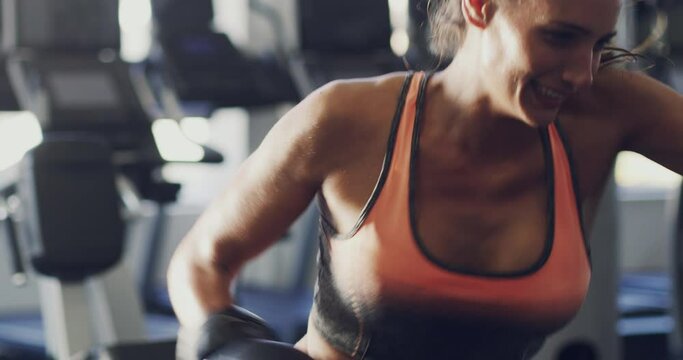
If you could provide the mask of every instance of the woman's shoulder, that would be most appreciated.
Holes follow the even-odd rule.
[[[392,73],[375,77],[355,79],[335,80],[325,85],[310,95],[314,101],[324,106],[327,114],[337,118],[343,118],[349,121],[357,120],[364,121],[380,118],[378,112],[393,112],[398,100],[402,85],[408,74],[400,72],[401,73]]]
[[[388,138],[392,120],[396,111],[403,82],[407,73],[393,73],[385,75],[360,79],[335,80],[314,91],[279,121],[284,126],[297,128],[289,132],[296,137],[295,142],[311,156],[310,163],[323,168],[316,170],[325,173],[334,170],[329,167],[343,167],[351,160],[366,156],[370,146],[376,146],[376,142]]]
[[[568,101],[566,112],[573,115],[583,128],[596,128],[605,131],[610,129],[624,137],[631,137],[641,132],[645,128],[651,128],[653,124],[652,118],[665,119],[671,118],[673,110],[681,108],[681,95],[667,85],[649,76],[642,71],[617,68],[607,68],[602,70],[596,75],[592,86],[578,93]],[[670,120],[661,120],[667,122]]]
[[[341,141],[345,137],[365,138],[389,128],[398,103],[401,90],[406,74],[402,73],[393,73],[376,77],[359,79],[339,80],[332,81],[314,92],[303,101],[314,112],[313,119],[316,123],[316,129],[323,138],[330,136]]]
[[[571,127],[577,127],[583,133],[592,131],[623,138],[642,126],[647,119],[658,112],[661,107],[661,100],[671,96],[666,94],[674,91],[640,71],[623,69],[615,67],[602,69],[597,73],[591,86],[578,92],[568,99],[563,107],[561,115],[572,119],[566,126]]]
[[[657,100],[667,93],[672,93],[676,91],[639,70],[629,70],[618,67],[609,67],[599,71],[596,75],[592,86],[578,93],[572,100],[572,105],[584,110],[609,110],[610,114],[626,115],[635,110],[649,110],[655,105]]]
[[[617,68],[604,68],[596,76],[592,86],[581,91],[567,101],[558,117],[566,134],[580,171],[583,192],[599,191],[604,177],[619,151],[626,150],[636,151],[653,158],[671,150],[661,150],[662,147],[673,148],[680,140],[671,135],[683,132],[683,123],[678,114],[683,113],[683,102],[680,95],[672,89],[642,72]]]

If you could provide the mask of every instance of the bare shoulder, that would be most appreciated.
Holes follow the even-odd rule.
[[[640,95],[642,83],[650,84],[652,80],[647,79],[644,75],[620,69],[606,68],[598,73],[592,86],[574,95],[563,107],[558,118],[565,132],[577,166],[579,185],[582,195],[587,198],[599,198],[605,181],[609,176],[614,160],[619,152],[624,149],[624,145],[635,127],[636,121],[628,119],[632,113],[641,111],[638,105],[642,100]]]
[[[640,131],[642,126],[651,126],[650,118],[661,115],[663,111],[672,110],[672,107],[680,107],[682,97],[675,90],[666,85],[639,71],[632,71],[616,68],[607,68],[600,72],[591,91],[595,105],[609,111],[614,117],[619,119],[619,123],[626,128],[626,132]]]
[[[683,133],[683,96],[668,86],[640,72],[631,72],[620,70],[607,71],[596,83],[596,90],[604,93],[600,98],[613,113],[613,118],[617,119],[623,133],[623,137],[620,150],[629,150],[638,152],[655,160],[666,166],[673,167],[680,171],[683,167],[680,163],[673,165],[671,157],[681,153],[680,137]]]
[[[380,121],[387,118],[380,116],[386,114],[393,115],[401,87],[406,77],[406,73],[393,73],[370,78],[332,81],[311,95],[317,100],[325,104],[326,111],[331,117],[327,120],[344,119],[343,123],[359,126],[367,125],[372,126],[373,122]]]
[[[614,111],[636,107],[642,102],[643,98],[648,92],[647,88],[662,86],[654,80],[639,72],[616,68],[607,68],[599,71],[592,86],[581,91],[568,100],[568,107],[572,112],[589,113],[596,113],[604,118],[610,118],[614,115],[620,115]]]
[[[683,172],[683,164],[680,160],[683,156],[683,144],[680,140],[683,136],[683,97],[668,86],[638,71],[630,71],[617,68],[607,68],[600,71],[591,87],[582,91],[568,101],[561,111],[560,118],[575,156],[580,172],[579,177],[587,196],[598,195],[604,180],[608,175],[616,155],[623,150],[635,151],[677,172]]]
[[[612,95],[618,97],[624,97],[628,98],[634,96],[641,96],[650,92],[666,90],[673,91],[673,90],[639,70],[628,70],[618,67],[607,67],[599,72],[595,79],[594,87],[599,91],[606,91]]]
[[[311,94],[293,109],[279,122],[277,126],[292,126],[302,131],[294,137],[303,142],[312,158],[309,163],[315,167],[307,169],[323,177],[336,169],[343,168],[349,160],[363,156],[370,146],[375,146],[377,141],[387,137],[398,102],[400,93],[405,77],[405,73],[393,73],[377,77],[347,80],[338,80],[328,83]]]
[[[666,85],[654,79],[639,71],[631,71],[618,68],[607,68],[600,71],[596,77],[593,86],[579,93],[569,101],[568,111],[580,119],[577,121],[583,129],[599,131],[605,135],[612,135],[621,137],[620,150],[629,150],[633,141],[644,133],[659,126],[672,126],[672,112],[676,110],[683,111],[683,102],[680,94]]]

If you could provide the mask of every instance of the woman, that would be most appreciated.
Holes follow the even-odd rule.
[[[683,174],[683,101],[680,95],[645,76],[601,66],[603,51],[613,37],[620,5],[619,0],[444,0],[435,15],[435,43],[442,52],[458,50],[453,61],[444,71],[434,74],[393,74],[371,79],[333,82],[316,91],[285,116],[243,166],[226,193],[207,210],[177,250],[169,271],[169,290],[180,321],[186,328],[198,328],[209,315],[231,305],[228,285],[243,263],[273,243],[317,194],[321,205],[323,230],[315,305],[310,317],[308,333],[296,347],[317,359],[526,359],[537,350],[544,337],[567,323],[578,310],[588,288],[590,264],[584,233],[589,228],[598,198],[618,151],[634,150],[677,172]]]

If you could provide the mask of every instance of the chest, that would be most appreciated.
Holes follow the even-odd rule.
[[[552,212],[553,166],[550,154],[539,144],[513,158],[498,162],[480,164],[470,163],[453,166],[455,159],[436,160],[427,148],[422,153],[423,158],[415,167],[412,181],[414,189],[410,209],[414,221],[412,225],[415,238],[430,256],[446,266],[471,272],[498,273],[509,273],[529,269],[541,259],[548,239],[549,222]]]
[[[412,190],[398,196],[395,204],[401,204],[404,200],[410,204],[406,210],[412,219],[406,231],[411,231],[415,239],[429,255],[448,267],[477,272],[506,273],[529,269],[541,259],[547,243],[553,186],[552,177],[553,166],[549,146],[544,147],[539,135],[534,145],[512,157],[508,157],[502,161],[483,162],[467,160],[455,153],[445,153],[425,142],[408,169],[411,173],[408,185]],[[353,228],[376,188],[382,162],[371,162],[363,165],[363,169],[340,174],[325,197],[338,232],[343,234]]]

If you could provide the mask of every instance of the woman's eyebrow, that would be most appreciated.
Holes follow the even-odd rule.
[[[617,34],[617,31],[613,31],[603,36],[600,40],[603,41],[608,42],[612,40]]]
[[[579,25],[572,23],[561,21],[554,21],[549,24],[560,27],[566,30],[574,31],[583,35],[589,35],[593,34],[593,31],[589,29]],[[609,40],[615,36],[616,36],[617,32],[616,31],[612,31],[600,37],[602,38],[600,39]]]

